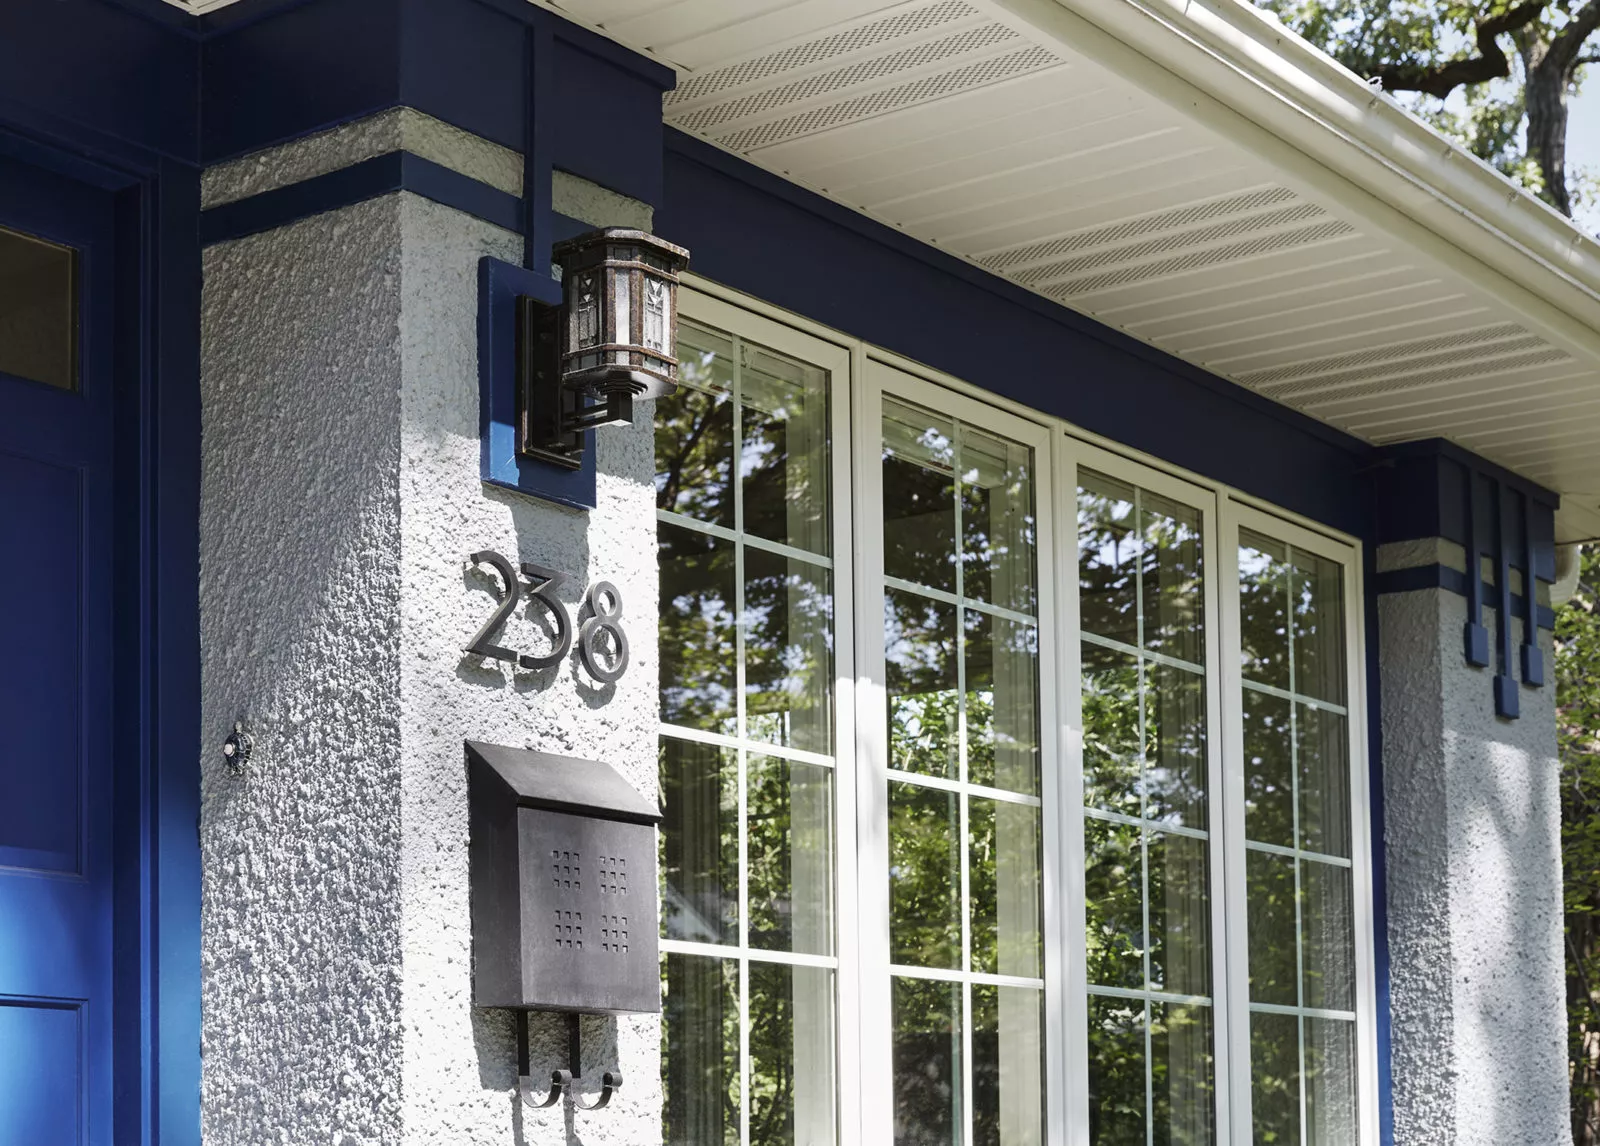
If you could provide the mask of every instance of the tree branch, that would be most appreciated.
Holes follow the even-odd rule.
[[[1600,0],[1588,0],[1552,40],[1545,58],[1547,64],[1556,68],[1564,78],[1569,78],[1580,62],[1580,52],[1585,42],[1600,26]]]
[[[1459,86],[1479,83],[1510,76],[1509,60],[1497,41],[1498,35],[1523,28],[1538,18],[1547,6],[1549,0],[1529,0],[1505,12],[1481,21],[1475,26],[1479,56],[1431,67],[1415,63],[1401,63],[1380,67],[1375,76],[1387,91],[1419,91],[1443,99]],[[1593,8],[1600,21],[1600,0],[1589,0],[1584,11]]]

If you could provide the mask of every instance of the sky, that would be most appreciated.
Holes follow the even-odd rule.
[[[1593,174],[1600,175],[1600,83],[1590,81],[1570,106],[1567,162],[1570,169],[1588,167]],[[1575,217],[1589,232],[1600,234],[1600,204],[1589,204],[1586,210],[1580,210]],[[1600,81],[1600,74],[1592,78]]]

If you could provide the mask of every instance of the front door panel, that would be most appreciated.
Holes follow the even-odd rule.
[[[112,929],[111,876],[111,585],[112,407],[108,309],[111,304],[112,208],[109,194],[15,162],[0,161],[0,1142],[52,1146],[110,1146]]]

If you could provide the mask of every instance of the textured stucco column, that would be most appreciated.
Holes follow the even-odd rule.
[[[217,749],[237,718],[251,725],[257,749],[243,776],[231,775],[215,751],[205,759],[203,801],[203,1133],[207,1146],[659,1143],[659,1021],[654,1017],[584,1020],[584,1089],[592,1094],[601,1069],[620,1066],[627,1083],[606,1111],[536,1110],[518,1099],[511,1018],[472,1007],[465,738],[607,760],[654,799],[657,684],[652,409],[643,406],[637,428],[598,434],[598,509],[584,513],[485,486],[478,475],[477,264],[483,254],[519,261],[522,237],[404,191],[208,248],[204,262],[202,585],[204,744]],[[462,653],[495,604],[493,581],[468,567],[467,554],[482,548],[565,571],[574,617],[585,587],[601,578],[619,586],[633,660],[616,686],[598,687],[575,663],[533,674]],[[423,149],[491,184],[519,166],[489,145],[408,113],[388,113],[211,173],[215,202],[357,162],[377,148]],[[562,205],[596,223],[649,224],[645,207],[563,178]],[[565,1031],[554,1018],[535,1017],[534,1076],[565,1065]],[[536,618],[520,610],[501,643],[536,650]]]
[[[1379,596],[1380,657],[1395,1142],[1409,1146],[1564,1146],[1570,1143],[1567,1106],[1559,801],[1553,685],[1520,690],[1521,716],[1515,721],[1496,718],[1490,670],[1470,667],[1462,654],[1466,599],[1444,589],[1422,589]],[[1494,649],[1497,615],[1484,610]],[[1547,666],[1551,652],[1548,632],[1541,639]]]

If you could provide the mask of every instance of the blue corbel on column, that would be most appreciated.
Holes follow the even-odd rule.
[[[1538,629],[1554,629],[1554,612],[1538,603],[1538,584],[1554,581],[1554,513],[1560,502],[1555,494],[1444,440],[1434,440],[1386,448],[1381,464],[1374,467],[1379,567],[1375,590],[1381,594],[1443,588],[1466,598],[1461,648],[1466,665],[1495,670],[1492,692],[1496,716],[1509,720],[1520,718],[1520,687],[1543,688],[1546,675]],[[1497,612],[1497,641],[1492,654],[1483,612],[1486,604]],[[1493,559],[1495,597],[1487,602],[1482,564],[1485,556]],[[1516,618],[1524,623],[1519,655],[1511,632]],[[1512,569],[1521,572],[1520,594],[1512,590]]]

